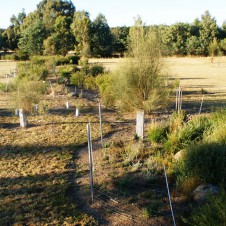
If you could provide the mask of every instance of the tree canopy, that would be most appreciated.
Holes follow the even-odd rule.
[[[129,32],[130,28],[125,26],[121,27],[116,27],[110,28],[106,18],[101,12],[92,22],[88,11],[77,11],[71,0],[42,0],[37,6],[36,10],[26,15],[24,8],[17,16],[13,15],[10,20],[11,24],[7,29],[2,29],[0,33],[0,48],[14,50],[19,49],[19,51],[26,52],[30,55],[37,54],[51,55],[58,54],[65,55],[70,51],[74,50],[75,54],[81,57],[100,57],[123,56],[128,49]],[[212,17],[209,11],[205,11],[200,18],[196,18],[193,23],[176,23],[169,26],[166,25],[144,26],[146,28],[153,28],[158,34],[159,41],[164,45],[164,55],[198,55],[205,56],[212,55],[213,47],[213,40],[218,50],[214,54],[226,54],[226,50],[225,46],[226,40],[226,22],[222,23],[222,28],[218,26],[214,17]],[[38,40],[34,40],[36,36]]]

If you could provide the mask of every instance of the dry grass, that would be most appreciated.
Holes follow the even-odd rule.
[[[174,77],[180,79],[181,86],[187,89],[193,89],[191,90],[199,89],[203,88],[210,92],[226,92],[226,78],[225,74],[226,68],[226,57],[218,57],[220,58],[215,58],[214,63],[210,63],[210,58],[166,58],[165,62],[168,66],[169,69]]]
[[[75,117],[75,110],[71,109],[65,109],[65,99],[60,98],[56,98],[53,105],[50,104],[51,100],[47,100],[47,104],[52,108],[49,114],[33,116],[28,116],[29,127],[25,129],[19,128],[19,118],[11,115],[10,109],[0,109],[0,135],[1,139],[0,152],[0,199],[2,204],[0,207],[0,225],[92,225],[93,219],[79,211],[75,203],[73,189],[74,185],[74,179],[77,175],[75,161],[79,147],[87,142],[86,127],[87,121],[98,122],[98,116],[93,112],[86,111],[81,117]],[[92,123],[92,136],[94,140],[99,138],[99,123]],[[105,133],[112,131],[111,124],[105,125],[103,127]],[[9,97],[5,94],[1,94],[1,98],[7,103]]]
[[[10,61],[4,61],[0,60],[0,77],[4,76],[5,74],[10,73],[10,71],[15,69],[16,67],[16,62]]]
[[[65,97],[59,97],[55,99],[46,99],[46,104],[50,110],[47,115],[30,116],[28,120],[30,125],[27,129],[23,129],[19,128],[19,118],[10,115],[9,102],[9,96],[1,93],[0,98],[1,108],[9,108],[5,110],[0,109],[0,135],[1,139],[0,150],[0,201],[2,204],[0,207],[0,225],[92,225],[93,219],[79,211],[72,196],[75,195],[73,191],[75,183],[75,176],[79,173],[78,170],[87,170],[87,167],[82,167],[88,160],[87,155],[83,154],[83,158],[78,161],[75,160],[79,147],[87,142],[86,133],[86,123],[89,121],[98,122],[97,109],[97,104],[84,99],[76,99]],[[226,70],[226,57],[217,58],[213,64],[210,63],[208,58],[166,58],[165,60],[169,73],[171,77],[180,79],[180,84],[183,88],[185,96],[185,102],[193,107],[195,102],[199,103],[202,96],[201,89],[206,89],[205,101],[209,100],[209,104],[220,103],[224,104],[225,98],[226,78],[224,74]],[[97,155],[96,173],[100,173],[103,185],[110,185],[106,180],[106,174],[111,178],[118,179],[118,184],[127,183],[128,177],[124,177],[119,174],[130,172],[137,171],[140,166],[139,157],[142,153],[133,152],[130,149],[120,150],[114,147],[105,153],[99,151],[99,156],[94,153],[94,160]],[[107,69],[115,70],[122,59],[93,59],[89,62],[102,62]],[[69,109],[65,110],[65,101],[70,100],[73,108],[77,103],[82,104],[85,110],[81,117],[76,118],[74,110]],[[16,65],[12,62],[0,62],[0,73],[9,73]],[[99,123],[92,123],[92,134],[93,140],[99,139]],[[121,130],[120,139],[128,138],[129,136],[121,125],[116,129]],[[103,129],[106,134],[114,131],[110,124],[105,124]],[[109,120],[113,118],[112,113],[103,111],[104,119]],[[146,164],[151,168],[154,162],[152,160]],[[114,222],[117,220],[112,217],[110,222]],[[147,173],[157,173],[154,167],[153,171]],[[129,133],[132,134],[132,130],[129,126]],[[129,198],[134,199],[134,193]],[[120,154],[120,159],[115,155]],[[108,216],[116,216],[109,213]],[[148,201],[145,197],[143,201]],[[76,166],[79,162],[80,166]],[[136,178],[133,179],[137,182]]]
[[[177,80],[183,90],[183,107],[194,112],[198,112],[203,95],[204,95],[204,100],[203,109],[209,110],[212,108],[225,106],[226,102],[226,57],[215,57],[212,64],[209,57],[194,57],[196,58],[188,57],[181,58],[173,57],[168,58],[164,58],[166,69],[171,81]],[[98,62],[103,64],[107,69],[112,70],[116,70],[120,63],[127,60],[126,59],[118,58],[116,59],[91,59],[90,62]],[[172,101],[174,102],[174,98]]]

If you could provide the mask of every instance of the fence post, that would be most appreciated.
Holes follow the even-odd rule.
[[[168,195],[168,197],[170,205],[171,212],[173,221],[173,225],[176,226],[176,224],[175,220],[172,206],[170,193],[169,188],[167,176],[166,171],[165,165],[163,165],[164,169],[166,183]]]
[[[139,138],[139,139],[143,140],[144,136],[144,112],[143,110],[141,111],[137,111],[136,120],[136,134]]]
[[[204,96],[203,94],[202,98],[199,112],[199,116],[201,113],[203,104]]]
[[[100,132],[101,144],[103,148],[103,137],[102,124],[102,115],[101,106],[101,102],[99,102],[99,113],[100,127]]]
[[[92,193],[94,193],[93,188],[93,161],[92,146],[91,132],[91,128],[90,121],[87,125],[87,129],[88,141],[88,146],[89,160],[90,176],[90,183],[91,199],[93,203],[94,194]]]
[[[182,109],[182,88],[180,86],[180,112]]]

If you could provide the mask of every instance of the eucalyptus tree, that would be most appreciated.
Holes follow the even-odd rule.
[[[39,18],[42,19],[43,22],[45,26],[46,30],[50,32],[54,30],[53,24],[54,25],[56,21],[56,19],[60,16],[64,16],[68,17],[73,18],[74,13],[75,11],[75,7],[71,0],[43,0],[38,4],[37,9],[37,13],[39,14]]]
[[[90,54],[90,45],[91,21],[89,15],[89,13],[84,11],[79,11],[74,13],[73,22],[71,25],[71,28],[73,33],[75,37],[76,42],[75,47],[75,52],[82,57],[88,57]]]
[[[47,54],[60,54],[64,55],[71,49],[74,42],[73,36],[70,30],[70,26],[72,22],[73,15],[75,11],[75,7],[71,1],[65,0],[43,0],[37,5],[37,9],[31,13],[24,19],[24,23],[21,27],[21,37],[18,45],[20,50],[25,51],[30,55],[37,54],[43,54],[43,52]]]
[[[6,47],[13,50],[17,48],[19,39],[20,38],[21,30],[21,25],[23,24],[25,17],[26,19],[26,14],[24,9],[22,9],[22,11],[18,13],[18,15],[17,16],[13,15],[12,16],[10,19],[10,26],[6,29],[5,30],[2,35],[6,41],[5,46]]]
[[[66,55],[68,51],[72,50],[73,49],[74,37],[71,31],[70,26],[72,21],[72,17],[62,16],[57,17],[57,18],[53,27],[54,31],[53,29],[52,35],[48,36],[47,39],[44,40],[44,53],[47,55],[52,55],[57,54]]]
[[[21,37],[19,40],[18,46],[21,51],[28,54],[29,55],[41,55],[43,52],[43,42],[46,36],[46,31],[43,22],[40,20],[36,20],[38,21],[32,21],[33,23],[26,29],[21,33]]]

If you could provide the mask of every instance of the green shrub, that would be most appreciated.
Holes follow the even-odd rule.
[[[184,110],[180,111],[178,114],[178,112],[174,112],[172,115],[171,120],[170,118],[170,123],[169,132],[171,132],[176,131],[181,129],[181,128],[187,120],[187,115],[186,111],[182,111]]]
[[[152,142],[157,143],[164,142],[166,139],[169,128],[169,126],[168,125],[164,125],[152,124],[148,132],[148,139]]]
[[[84,72],[80,71],[77,72],[72,74],[70,78],[70,83],[77,86],[78,87],[84,88],[83,87],[85,82],[86,74],[85,76]]]
[[[204,139],[207,141],[222,143],[226,144],[226,123],[222,123],[222,124],[215,125],[214,128],[211,128],[211,132],[208,132],[205,137]]]
[[[95,78],[93,76],[89,75],[87,75],[86,77],[85,75],[84,85],[86,89],[90,89],[95,90],[97,89],[97,84],[96,86]]]
[[[165,150],[169,151],[172,153],[174,153],[182,149],[186,148],[189,144],[197,142],[202,140],[204,136],[205,133],[209,130],[212,125],[212,122],[206,117],[195,117],[186,123],[184,122],[184,118],[180,116],[176,117],[170,124],[170,132],[167,137],[167,141],[165,143]]]
[[[92,65],[91,65],[89,69],[89,73],[93,76],[95,77],[96,76],[100,74],[103,74],[104,72],[104,66],[102,64],[96,63]]]
[[[112,83],[111,77],[107,74],[102,74],[104,75],[99,75],[95,78],[98,89],[99,89],[102,101],[102,102],[106,107],[110,107],[110,106],[114,105],[115,101],[115,98],[113,93],[112,86],[111,81]]]
[[[192,145],[185,151],[183,159],[177,163],[174,169],[176,174],[177,180],[178,185],[182,185],[184,182],[190,178],[197,178],[200,183],[204,183],[219,184],[224,182],[226,175],[226,145],[217,143],[202,143],[200,144]]]
[[[192,142],[190,141],[199,141],[203,139],[204,132],[208,130],[210,128],[211,124],[211,123],[207,117],[195,117],[185,125],[181,131],[179,135],[180,137],[180,139],[183,144],[188,144]]]
[[[18,64],[18,74],[17,79],[21,79],[25,77],[29,79],[30,80],[45,80],[47,77],[49,73],[49,72],[45,64],[44,64],[39,61],[34,62],[36,63],[32,62],[22,62]]]
[[[66,85],[70,84],[71,81],[70,80],[72,73],[76,72],[77,70],[78,72],[78,68],[73,66],[67,66],[69,65],[60,67],[59,72],[60,76],[59,77],[59,83],[62,84],[66,84]]]
[[[197,209],[195,208],[194,208],[190,217],[182,220],[188,225],[197,226],[225,226],[226,220],[226,195],[225,191],[222,191],[218,196],[210,195],[208,198],[208,202],[203,205]]]
[[[78,64],[79,58],[78,56],[57,56],[55,60],[56,64],[56,66],[64,65],[69,64]]]
[[[34,104],[38,104],[43,94],[45,93],[47,85],[41,81],[31,81],[26,78],[24,78],[20,80],[17,80],[16,87],[17,89],[13,96],[14,107],[23,109],[25,112],[30,113],[34,110],[33,109]]]
[[[16,87],[15,88],[15,83],[13,82],[9,82],[8,84],[2,83],[0,83],[0,91],[5,92],[10,92],[15,91]]]

